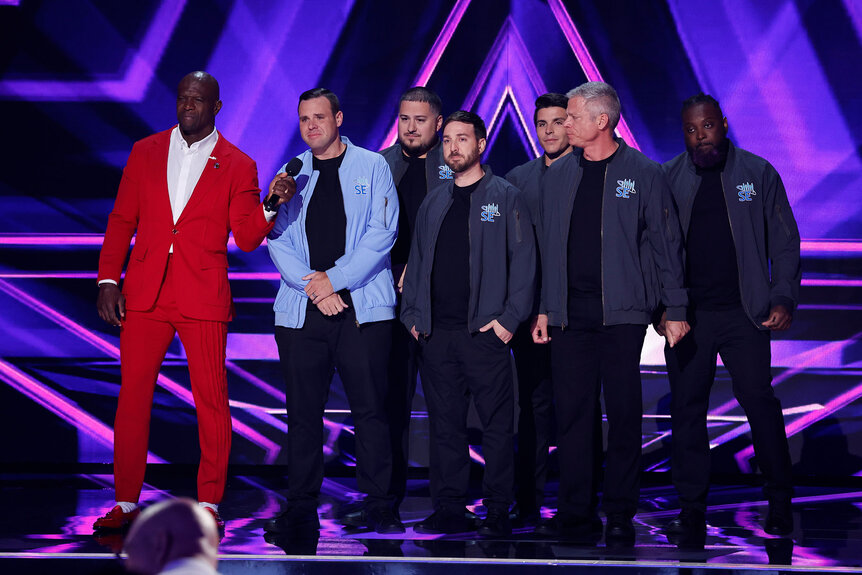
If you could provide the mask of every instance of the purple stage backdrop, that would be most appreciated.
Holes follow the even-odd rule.
[[[217,122],[222,133],[257,161],[261,180],[266,183],[282,164],[305,148],[297,130],[296,97],[306,89],[326,85],[340,96],[344,112],[343,134],[359,145],[378,150],[393,142],[398,95],[411,85],[427,85],[442,96],[445,114],[460,108],[478,112],[489,126],[487,161],[499,175],[537,155],[537,139],[531,123],[535,97],[547,91],[563,92],[587,80],[605,80],[617,88],[624,107],[618,135],[657,161],[666,161],[683,150],[678,108],[683,99],[701,91],[717,96],[727,115],[733,142],[772,161],[784,180],[803,237],[803,289],[793,328],[773,340],[774,384],[783,404],[796,472],[803,475],[862,475],[862,220],[862,107],[858,104],[862,88],[862,8],[856,0],[577,2],[554,0],[375,1],[177,0],[120,3],[108,0],[0,0],[0,108],[4,129],[0,191],[0,396],[2,403],[0,462],[7,463],[112,461],[113,413],[119,388],[118,333],[98,320],[94,304],[98,252],[123,165],[135,140],[174,125],[175,84],[187,72],[203,68],[219,78],[224,105]],[[273,337],[272,303],[278,276],[264,248],[247,255],[230,246],[231,274],[238,312],[229,336],[228,365],[235,435],[232,462],[248,464],[284,463],[284,396]],[[169,350],[155,399],[150,461],[192,463],[198,458],[196,427],[183,349],[177,340]],[[756,470],[745,416],[731,394],[727,372],[719,369],[709,418],[716,471],[731,473]],[[668,470],[669,448],[668,389],[659,339],[651,332],[643,356],[646,419],[643,438],[646,470]],[[344,393],[336,380],[327,410],[327,458],[335,464],[352,465],[352,425]],[[414,404],[412,463],[427,465],[427,424],[421,393]]]

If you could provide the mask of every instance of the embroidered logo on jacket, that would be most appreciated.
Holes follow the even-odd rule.
[[[498,204],[493,203],[489,203],[489,204],[482,206],[482,211],[480,219],[481,221],[494,222],[494,217],[498,217],[501,215],[498,208]]]
[[[754,187],[753,183],[745,183],[736,186],[738,193],[738,202],[748,202],[753,201],[751,197],[757,195]]]
[[[630,179],[626,179],[622,180],[617,180],[618,186],[616,189],[616,197],[625,198],[630,198],[630,194],[637,193],[635,189],[635,181]]]
[[[359,177],[354,180],[354,189],[356,195],[367,195],[368,190],[370,186],[368,179],[364,177]]]
[[[449,166],[445,164],[438,166],[439,174],[439,179],[453,179],[453,175],[454,173]]]

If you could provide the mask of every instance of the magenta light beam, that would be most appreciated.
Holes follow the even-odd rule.
[[[566,10],[561,0],[549,0],[549,5],[560,27],[579,63],[585,75],[589,81],[604,81],[570,16]],[[640,150],[632,132],[621,115],[616,131],[630,147]]]
[[[73,402],[20,370],[11,364],[0,358],[0,378],[12,387],[78,430],[92,437],[98,442],[109,448],[113,448],[113,433],[112,429],[79,407]],[[155,463],[165,463],[166,461],[152,453],[148,453],[148,461]]]
[[[453,8],[436,40],[413,82],[413,86],[425,86],[433,73],[470,3],[470,0],[459,0]],[[397,138],[398,124],[396,120],[381,145],[380,150],[394,144]]]
[[[99,100],[133,102],[138,102],[142,100],[182,13],[186,0],[166,0],[161,3],[156,12],[137,51],[133,51],[129,59],[131,63],[123,73],[123,77],[118,80],[75,81],[39,80],[8,80],[0,81],[0,99],[9,98],[33,101],[76,101]]]
[[[118,347],[99,336],[25,292],[5,281],[0,280],[0,289],[22,303],[103,352],[110,357],[119,360],[120,352]],[[266,452],[265,463],[273,463],[280,450],[279,446],[246,424],[232,417],[233,430],[237,433],[260,447]],[[191,392],[169,378],[160,374],[157,380],[162,387],[189,405],[194,406],[194,400]]]

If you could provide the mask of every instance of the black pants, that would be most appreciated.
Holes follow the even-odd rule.
[[[389,387],[386,399],[386,412],[390,427],[392,459],[392,469],[391,492],[396,499],[396,507],[405,497],[409,463],[409,428],[411,420],[413,401],[417,385],[417,379],[421,363],[421,348],[405,326],[395,320],[392,324],[392,346],[389,365]]]
[[[535,344],[530,333],[530,321],[522,323],[510,341],[517,371],[519,413],[515,462],[515,499],[521,511],[528,513],[539,509],[542,505],[548,470],[548,453],[551,440],[553,417],[553,392],[550,369],[550,349],[548,345]]]
[[[771,368],[770,331],[756,329],[741,307],[730,311],[712,311],[700,310],[690,313],[691,332],[674,348],[664,347],[672,395],[671,408],[672,432],[672,478],[683,508],[705,510],[710,474],[710,454],[707,420],[710,392],[716,372],[716,357],[719,353],[732,379],[733,392],[749,420],[757,463],[766,479],[765,493],[767,497],[791,497],[791,463],[781,407],[771,385]]]
[[[334,370],[338,370],[351,410],[355,430],[358,489],[367,495],[368,506],[384,504],[391,505],[390,484],[392,467],[389,431],[384,409],[391,335],[391,320],[357,325],[352,307],[337,315],[328,318],[315,309],[308,309],[304,326],[298,330],[276,326],[275,336],[286,386],[288,472],[289,504],[303,506],[316,506],[323,479],[323,415]]]
[[[642,439],[642,395],[639,363],[646,326],[630,324],[603,326],[600,307],[597,316],[584,318],[563,330],[555,328],[551,330],[551,362],[557,425],[558,458],[560,469],[558,512],[564,516],[585,518],[595,512],[596,464],[596,450],[600,444],[596,439],[597,398],[603,389],[608,423],[608,431],[602,506],[606,513],[621,513],[631,517],[636,513],[638,501]]]
[[[472,395],[483,429],[482,451],[485,461],[483,484],[484,504],[488,507],[508,507],[512,500],[514,466],[512,453],[514,397],[509,345],[503,343],[493,331],[471,334],[465,329],[450,331],[437,328],[422,345],[423,358],[421,375],[429,413],[432,448],[431,466],[438,469],[430,473],[431,496],[435,508],[463,508],[466,502],[470,470],[470,461],[467,428],[469,402]]]

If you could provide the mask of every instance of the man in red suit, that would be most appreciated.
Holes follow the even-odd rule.
[[[227,246],[229,232],[233,231],[236,243],[244,252],[256,249],[270,230],[278,207],[296,191],[292,180],[283,176],[272,181],[269,194],[280,196],[273,212],[261,205],[256,164],[215,130],[214,120],[222,105],[217,80],[205,72],[193,72],[184,77],[178,86],[177,109],[178,126],[136,142],[125,168],[100,255],[98,309],[101,319],[120,328],[121,385],[115,421],[114,458],[116,505],[93,525],[95,529],[121,529],[139,515],[138,501],[145,474],[151,408],[156,380],[170,342],[178,332],[187,355],[192,390],[197,413],[201,457],[197,481],[199,502],[223,526],[217,507],[223,496],[231,441],[231,426],[225,366],[227,324],[234,314],[227,271]],[[137,234],[121,292],[118,286],[131,238]]]

